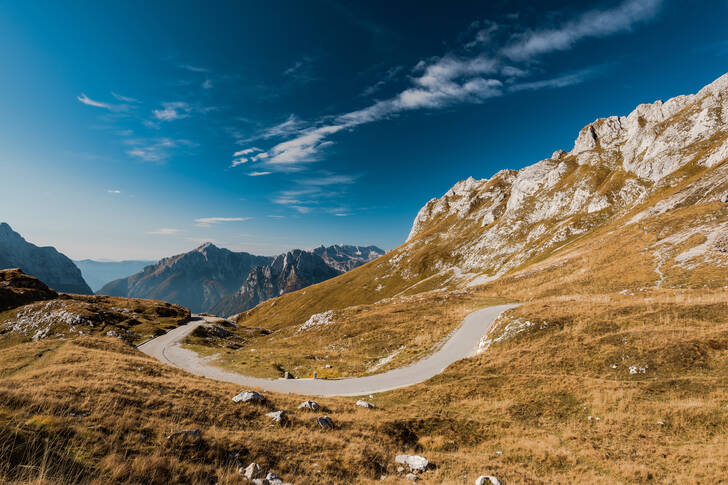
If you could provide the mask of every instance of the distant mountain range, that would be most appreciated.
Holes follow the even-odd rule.
[[[19,268],[25,273],[39,278],[56,291],[83,294],[92,294],[93,292],[84,279],[79,269],[74,265],[73,261],[52,247],[39,247],[26,241],[21,235],[14,231],[8,224],[3,222],[0,226],[0,269]]]
[[[142,261],[144,260],[130,260],[107,262],[88,259],[82,260],[74,260],[75,265],[80,269],[83,277],[93,291],[99,291],[105,284],[117,279],[129,276],[140,271],[145,267],[156,263],[156,260]]]
[[[157,299],[186,306],[194,312],[214,312],[226,315],[237,313],[251,308],[261,301],[329,279],[384,254],[378,247],[343,246],[319,247],[311,251],[295,250],[276,257],[257,256],[244,252],[235,252],[207,243],[192,251],[163,259],[128,277],[115,280],[105,285],[97,292],[102,295]]]
[[[335,245],[328,247],[320,246],[311,251],[297,249],[278,256],[269,264],[257,267],[252,270],[240,288],[234,293],[225,297],[210,310],[219,315],[231,315],[252,308],[262,301],[321,282],[339,275],[376,258],[385,253],[375,246],[363,247],[357,246]]]

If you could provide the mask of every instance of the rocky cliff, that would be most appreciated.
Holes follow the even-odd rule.
[[[49,286],[57,291],[82,294],[92,294],[91,290],[83,278],[80,271],[69,258],[62,254],[52,247],[39,247],[26,241],[21,235],[16,232],[6,223],[0,223],[0,269],[19,268],[25,273],[36,277],[42,280]]]
[[[241,312],[251,308],[261,302],[332,278],[381,256],[384,252],[375,246],[362,247],[358,246],[335,245],[328,247],[320,246],[311,251],[295,250],[278,256],[268,265],[255,268],[249,275],[239,290],[225,298],[211,310],[214,314],[229,315]]]

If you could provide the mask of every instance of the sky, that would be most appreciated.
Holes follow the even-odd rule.
[[[598,117],[627,114],[638,104],[694,92],[728,71],[728,1],[631,0],[591,2],[516,1],[466,2],[386,1],[166,2],[132,1],[6,2],[0,10],[0,159],[1,218],[32,243],[54,246],[73,259],[155,259],[186,251],[208,241],[227,248],[266,255],[324,244],[375,244],[388,251],[404,242],[419,208],[466,177],[485,178],[504,168],[519,169],[550,156],[556,149],[570,150],[580,129]]]

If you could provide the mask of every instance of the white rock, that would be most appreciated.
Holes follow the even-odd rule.
[[[408,455],[405,454],[401,455],[397,455],[394,461],[397,463],[407,465],[411,471],[422,472],[426,471],[429,464],[429,461],[425,458],[421,456],[415,455]]]
[[[237,403],[240,402],[246,402],[261,403],[265,401],[265,397],[257,392],[249,390],[246,390],[237,395],[232,398],[232,401]]]
[[[285,412],[282,410],[266,413],[266,416],[270,418],[276,423],[282,423],[286,418]]]
[[[315,411],[319,409],[320,407],[318,403],[314,401],[308,400],[303,402],[298,406],[298,409],[307,409]]]
[[[407,473],[409,474],[405,475],[405,478],[414,482],[415,482],[418,480],[418,476],[413,473]]]
[[[489,484],[494,485],[500,485],[500,482],[496,477],[488,475],[485,475],[478,477],[475,482],[475,485],[485,485]]]
[[[261,478],[263,474],[263,470],[255,463],[251,463],[244,469],[243,474],[247,479],[251,480],[257,478]]]
[[[375,408],[375,404],[374,406],[373,404],[363,400],[358,400],[356,403],[357,406],[367,408]]]

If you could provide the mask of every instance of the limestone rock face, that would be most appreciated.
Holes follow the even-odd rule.
[[[34,276],[44,282],[56,291],[81,294],[92,294],[91,290],[83,278],[80,271],[70,259],[52,247],[39,247],[26,241],[21,235],[16,232],[6,223],[0,223],[0,269],[19,268],[26,274]]]
[[[671,184],[684,179],[683,173],[706,172],[691,187],[662,201],[633,221],[682,205],[722,200],[728,186],[728,171],[724,163],[728,156],[728,73],[697,93],[639,106],[626,116],[614,116],[595,120],[580,131],[570,152],[558,150],[550,157],[520,170],[502,170],[488,179],[477,180],[472,177],[457,183],[441,197],[428,201],[416,216],[407,242],[390,255],[391,273],[410,281],[438,276],[447,282],[487,281],[521,265],[536,255],[555,250],[569,241],[628,213]],[[429,257],[418,274],[414,269],[418,254],[432,251],[433,246],[442,249]]]

